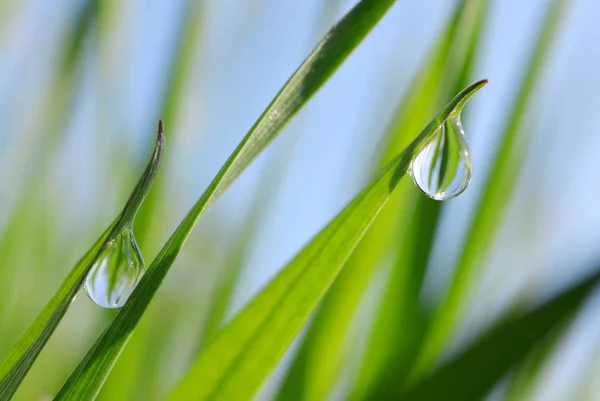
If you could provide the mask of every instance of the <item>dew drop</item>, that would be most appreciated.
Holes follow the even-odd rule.
[[[459,113],[449,118],[420,149],[412,161],[409,170],[414,182],[420,190],[430,197],[436,200],[446,200],[457,196],[465,190],[471,181],[473,167],[471,155],[463,130]]]
[[[123,306],[145,272],[145,265],[131,229],[126,229],[121,233],[105,248],[91,268],[85,281],[85,289],[89,297],[98,305],[107,308],[119,308]]]

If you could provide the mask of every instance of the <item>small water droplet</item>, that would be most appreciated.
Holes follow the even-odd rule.
[[[465,190],[471,181],[473,167],[471,155],[463,130],[459,113],[449,118],[420,149],[412,161],[409,170],[414,182],[420,190],[430,197],[436,200],[446,200],[457,196]]]
[[[145,266],[141,254],[134,237],[133,233],[130,229],[126,229],[121,233],[105,248],[91,268],[85,281],[85,289],[89,297],[98,305],[107,308],[119,308],[123,306],[145,272]]]

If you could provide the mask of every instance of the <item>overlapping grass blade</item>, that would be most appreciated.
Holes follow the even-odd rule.
[[[500,381],[512,367],[521,361],[553,332],[573,316],[600,281],[600,274],[596,268],[596,273],[565,290],[540,306],[521,316],[500,322],[487,331],[473,344],[453,359],[436,370],[430,375],[410,388],[403,394],[389,394],[389,399],[398,399],[404,401],[419,401],[434,400],[461,401],[481,400],[490,392],[494,385]]]
[[[504,212],[509,202],[516,182],[519,169],[522,164],[530,135],[522,129],[522,123],[541,71],[547,58],[566,6],[568,2],[564,0],[553,0],[549,7],[547,15],[534,46],[531,57],[518,86],[518,91],[498,148],[479,206],[473,220],[447,294],[443,297],[433,319],[425,344],[411,375],[413,379],[426,373],[431,367],[452,333],[461,313],[470,284],[490,245],[499,226]]]
[[[130,225],[140,205],[150,189],[160,166],[164,149],[164,134],[161,121],[155,148],[149,163],[133,191],[123,210],[116,219],[82,258],[78,261],[57,292],[40,313],[18,342],[0,364],[0,400],[6,400],[10,399],[25,376],[42,349],[56,328],[72,302],[81,289],[87,274],[93,263],[104,247],[114,239],[126,226]]]
[[[426,261],[415,263],[417,257],[412,250],[413,243],[424,244],[432,235],[424,229],[424,223],[433,230],[436,220],[434,216],[439,203],[424,198],[419,191],[410,189],[398,192],[389,200],[389,206],[382,211],[334,284],[328,292],[314,318],[279,392],[278,400],[325,399],[332,389],[343,366],[347,364],[348,353],[344,348],[352,318],[374,271],[390,258],[390,251],[403,244],[401,257],[406,259],[405,263],[397,262],[399,275],[409,275]],[[469,0],[458,3],[454,13],[439,41],[426,59],[415,82],[401,101],[384,139],[378,164],[382,167],[408,144],[411,134],[426,124],[431,117],[441,108],[449,97],[467,85],[462,77],[468,76],[471,67],[476,39],[479,34],[485,1]],[[355,380],[355,392],[358,399],[372,381],[380,379],[383,360],[376,359],[391,357],[398,342],[408,337],[404,335],[392,337],[382,353],[375,355],[376,350],[369,350],[363,371]],[[399,235],[407,230],[408,219],[415,214],[415,198],[432,207],[414,219],[416,227],[410,230],[418,234],[418,238],[411,234]],[[410,319],[409,313],[403,313],[403,306],[397,302],[392,305],[394,315]],[[394,290],[396,294],[407,296],[412,290],[406,281]],[[372,342],[383,345],[384,338],[383,327]],[[428,247],[423,246],[420,253],[428,253]],[[417,328],[412,321],[409,328]],[[408,260],[411,256],[415,258],[412,262]]]
[[[510,379],[502,398],[503,401],[523,401],[531,399],[535,388],[536,380],[542,374],[547,362],[549,361],[556,347],[560,342],[565,330],[555,330],[548,338],[536,346],[536,348],[521,362],[514,368],[510,375]]]
[[[459,113],[469,97],[486,84],[485,80],[471,85],[456,96],[409,146],[388,164],[368,186],[340,213],[225,327],[210,348],[200,357],[184,380],[173,393],[169,400],[195,400],[216,399],[231,400],[246,399],[254,394],[301,329],[359,242],[406,172],[412,159],[422,143],[429,138],[453,113]]]
[[[56,399],[86,399],[95,397],[152,298],[168,271],[199,217],[223,192],[264,148],[274,139],[277,134],[297,112],[325,82],[382,17],[395,0],[362,0],[337,24],[330,30],[314,50],[290,78],[234,151],[203,194],[164,246],[148,269],[127,303],[92,347],[60,391]]]

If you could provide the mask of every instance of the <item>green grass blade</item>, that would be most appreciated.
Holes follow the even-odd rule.
[[[394,190],[406,172],[412,159],[423,143],[454,113],[459,113],[469,97],[486,84],[485,80],[473,84],[456,96],[410,145],[387,165],[369,185],[340,213],[225,327],[212,345],[196,362],[190,372],[173,393],[169,400],[206,399],[238,400],[251,398],[306,322],[322,297],[335,279],[348,258]]]
[[[386,283],[380,309],[369,334],[370,339],[366,349],[362,368],[357,377],[354,392],[355,399],[362,399],[366,393],[379,398],[392,389],[401,387],[412,363],[424,335],[430,315],[420,301],[420,294],[437,228],[439,215],[445,203],[434,201],[413,190],[402,219],[406,223],[395,253],[392,272]],[[464,86],[475,63],[482,31],[487,14],[488,2],[476,0],[463,2],[453,23],[454,30],[448,33],[453,39],[451,55],[443,80],[448,85],[454,85],[455,90]],[[389,366],[404,366],[404,371],[391,371]]]
[[[286,83],[231,155],[198,201],[190,211],[161,250],[123,308],[119,312],[106,330],[96,342],[57,395],[57,399],[79,399],[94,398],[97,394],[138,322],[167,273],[198,219],[240,174],[261,151],[269,144],[289,121],[326,81],[371,30],[394,2],[394,0],[362,0],[337,24],[328,33]]]
[[[441,350],[453,331],[461,312],[470,283],[487,250],[490,246],[512,193],[517,177],[518,171],[523,162],[527,133],[521,129],[528,105],[556,34],[558,25],[564,14],[564,9],[568,2],[564,0],[554,0],[550,5],[545,22],[535,43],[532,55],[518,88],[517,96],[503,135],[502,139],[478,208],[465,241],[464,248],[458,262],[449,290],[436,313],[423,350],[420,354],[413,374],[413,379],[427,372],[436,360]]]
[[[389,201],[389,206],[382,211],[332,287],[328,292],[315,316],[278,394],[280,400],[324,399],[328,396],[339,377],[340,372],[347,363],[348,353],[345,349],[346,340],[349,336],[349,329],[356,309],[363,297],[373,272],[390,258],[390,250],[408,241],[415,235],[407,235],[405,239],[399,238],[398,231],[406,230],[406,223],[414,213],[414,197],[424,198],[417,189],[397,191]],[[445,103],[448,98],[468,84],[464,82],[457,86],[458,75],[471,68],[473,37],[477,37],[486,1],[468,0],[458,4],[443,34],[426,59],[418,75],[402,100],[385,135],[378,165],[383,166],[407,145],[411,134],[426,124]],[[398,345],[390,343],[381,355],[376,356],[370,352],[361,373],[354,381],[358,399],[365,388],[380,377],[379,366],[382,362],[378,357],[389,356]],[[419,237],[413,240],[424,244],[425,230],[422,224],[435,227],[434,213],[426,213],[415,219],[417,227],[423,232],[415,232]],[[409,275],[411,270],[418,270],[416,262],[397,267],[402,275]],[[401,246],[407,260],[413,253],[412,248]],[[393,312],[397,315],[403,306],[395,303]],[[406,294],[402,289],[408,283],[403,283],[395,292]],[[397,342],[406,337],[394,335],[392,341]],[[381,344],[381,338],[375,337],[373,343]],[[434,208],[439,203],[430,201]],[[400,221],[403,227],[398,227]]]
[[[263,191],[259,191],[253,203],[254,207],[250,208],[250,214],[244,222],[232,255],[219,278],[210,302],[210,307],[205,320],[197,348],[196,355],[199,355],[208,345],[212,343],[223,325],[237,281],[241,272],[248,253],[250,251],[253,237],[258,222],[263,215],[261,208],[261,203],[267,200],[265,195],[269,192]]]
[[[81,289],[89,269],[102,249],[120,233],[126,226],[130,225],[140,205],[147,194],[158,171],[164,150],[164,134],[161,121],[155,148],[150,161],[122,211],[117,218],[78,262],[67,277],[57,292],[44,308],[29,328],[0,364],[0,400],[4,401],[10,399],[29,370],[37,357],[60,322],[74,299]]]
[[[401,395],[388,397],[407,401],[445,400],[450,401],[473,401],[483,399],[511,368],[521,361],[554,331],[575,314],[600,281],[600,272],[592,275],[554,297],[540,306],[519,317],[501,322],[489,329],[473,344],[451,361],[445,364]]]
[[[537,381],[544,372],[544,370],[559,344],[565,330],[555,330],[545,341],[540,344],[521,362],[518,365],[510,375],[510,379],[501,401],[525,401],[531,399],[536,388]]]

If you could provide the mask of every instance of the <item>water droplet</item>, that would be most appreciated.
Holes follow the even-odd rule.
[[[459,113],[449,118],[428,141],[424,143],[412,161],[409,170],[414,182],[420,190],[430,197],[436,200],[446,200],[457,196],[465,190],[471,181],[473,167],[471,155],[463,130]]]
[[[98,305],[107,308],[119,308],[123,306],[145,272],[145,266],[141,254],[134,237],[133,233],[130,229],[126,229],[121,233],[105,248],[91,268],[85,281],[85,289],[90,298]]]

